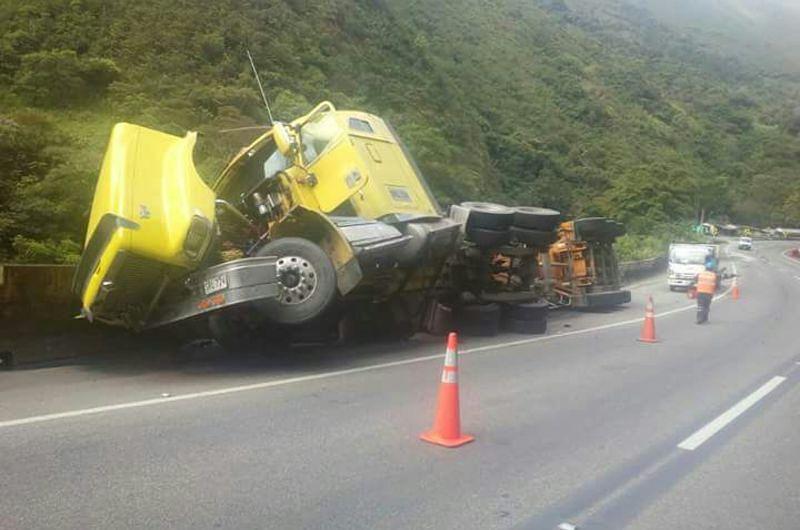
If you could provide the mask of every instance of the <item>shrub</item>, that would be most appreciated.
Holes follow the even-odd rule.
[[[24,98],[34,105],[65,107],[72,104],[88,101],[103,94],[111,82],[118,78],[120,72],[114,62],[108,59],[85,57],[78,56],[73,50],[50,50],[26,54],[22,58],[20,67],[15,76],[15,90]]]

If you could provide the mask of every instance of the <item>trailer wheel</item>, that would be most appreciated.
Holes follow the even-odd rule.
[[[507,230],[497,230],[482,228],[467,228],[467,239],[475,243],[478,247],[487,248],[494,248],[499,247],[508,243],[510,234]]]
[[[514,208],[514,216],[513,225],[522,228],[548,232],[554,230],[558,225],[561,215],[558,211],[546,208],[527,206],[523,206]]]
[[[616,228],[606,217],[589,217],[587,218],[577,219],[574,223],[575,229],[579,237],[586,240],[592,240],[605,239],[611,237]]]
[[[537,320],[523,320],[511,318],[504,319],[503,325],[504,329],[515,333],[524,334],[545,334],[547,327],[547,319]]]
[[[524,228],[516,226],[512,226],[510,232],[513,239],[530,246],[547,247],[558,239],[558,233],[552,230],[546,231]]]
[[[468,305],[459,307],[456,313],[456,326],[459,331],[466,335],[473,336],[494,336],[499,333],[501,314],[501,310],[499,305],[495,303],[484,304]]]
[[[330,306],[336,295],[336,274],[330,259],[320,247],[310,241],[300,238],[288,237],[278,239],[263,246],[255,254],[259,256],[274,256],[278,258],[276,266],[281,292],[278,299],[258,303],[259,310],[273,322],[288,325],[297,325],[310,322],[321,316]]]
[[[547,301],[537,301],[535,302],[525,303],[519,304],[507,305],[505,315],[507,319],[532,321],[539,320],[546,320],[549,308]]]
[[[511,225],[514,218],[514,210],[505,206],[499,204],[484,202],[465,202],[460,205],[465,208],[469,209],[469,214],[467,224],[467,228],[478,228],[496,230],[505,230]]]
[[[615,238],[625,235],[626,231],[625,225],[623,223],[613,220],[608,220],[612,225],[611,233],[610,235]]]

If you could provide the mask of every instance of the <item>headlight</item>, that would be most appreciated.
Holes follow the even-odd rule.
[[[187,256],[193,259],[198,257],[204,250],[208,243],[209,236],[211,231],[211,223],[206,219],[199,216],[194,216],[191,222],[185,239],[183,247]]]

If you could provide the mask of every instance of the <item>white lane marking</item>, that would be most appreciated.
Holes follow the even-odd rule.
[[[12,420],[0,421],[0,429],[55,420],[84,416],[95,414],[209,397],[218,396],[331,378],[413,364],[443,358],[445,354],[434,354],[396,361],[341,370],[225,388],[123,403],[27,417]],[[642,322],[643,318],[632,319],[584,329],[520,340],[493,344],[463,350],[458,353],[462,355],[481,352],[495,349],[529,344],[600,331]],[[690,305],[655,314],[658,316],[665,316],[693,309],[696,305]],[[714,297],[716,301],[731,292],[730,286],[726,291]]]
[[[787,379],[782,376],[776,376],[745,398],[681,442],[677,447],[686,450],[692,451],[709,439],[771,392]]]
[[[800,276],[796,276],[795,274],[794,278],[797,280],[800,280]]]

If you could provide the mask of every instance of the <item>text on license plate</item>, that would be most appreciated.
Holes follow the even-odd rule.
[[[203,287],[205,295],[207,295],[226,289],[228,285],[227,282],[227,277],[224,273],[207,279],[203,281]]]

